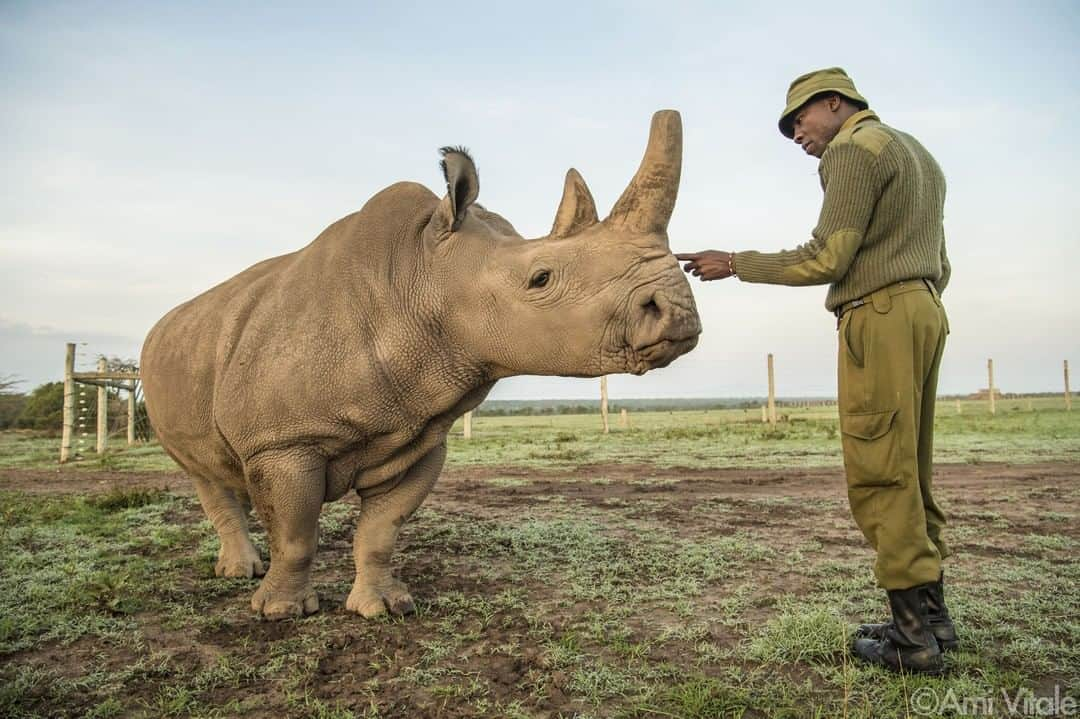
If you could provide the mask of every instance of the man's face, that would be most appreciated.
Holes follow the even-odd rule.
[[[839,98],[834,95],[813,100],[802,107],[795,115],[793,121],[793,141],[801,146],[807,154],[820,158],[828,145],[840,129],[842,122],[837,111],[841,104]]]

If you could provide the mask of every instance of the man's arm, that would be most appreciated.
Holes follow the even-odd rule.
[[[769,253],[750,251],[735,253],[734,260],[735,273],[742,281],[788,285],[809,285],[835,282],[843,277],[862,243],[883,185],[875,155],[865,148],[853,143],[845,143],[828,149],[823,157],[821,170],[825,193],[821,213],[811,241],[792,250]]]

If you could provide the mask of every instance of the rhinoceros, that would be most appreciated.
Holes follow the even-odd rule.
[[[390,561],[399,530],[431,490],[444,464],[447,435],[456,419],[481,403],[498,379],[520,374],[595,377],[611,373],[639,373],[665,366],[694,347],[702,329],[689,285],[668,247],[667,226],[677,196],[682,154],[681,119],[671,110],[654,114],[646,153],[634,178],[603,222],[581,174],[570,168],[550,235],[526,241],[506,219],[476,203],[480,184],[474,162],[463,148],[441,149],[447,192],[441,199],[421,184],[400,181],[375,194],[359,211],[334,222],[303,249],[261,262],[167,313],[148,333],[141,356],[141,374],[149,417],[163,448],[193,479],[200,502],[221,540],[215,574],[230,577],[264,576],[253,596],[252,609],[273,620],[316,612],[319,601],[309,578],[317,547],[320,507],[353,490],[361,497],[354,542],[356,578],[345,607],[365,617],[415,610],[408,588],[391,573]],[[270,561],[268,569],[248,536],[248,514],[252,504],[268,533]]]

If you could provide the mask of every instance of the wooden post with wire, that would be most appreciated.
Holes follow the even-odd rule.
[[[1069,371],[1068,362],[1067,358],[1064,362],[1064,394],[1066,411],[1071,411],[1071,405],[1072,407],[1069,379]]]
[[[131,381],[128,387],[127,408],[128,412],[127,431],[127,445],[132,447],[135,443],[135,428],[136,408],[135,393],[136,385],[135,381]]]
[[[74,343],[66,343],[66,349],[64,375],[64,386],[62,423],[62,438],[60,454],[60,462],[64,463],[70,460],[75,420],[75,384],[74,377],[75,351],[76,347]]]
[[[463,424],[464,428],[463,430],[465,439],[471,439],[472,435],[472,411],[469,411],[464,414],[463,419]]]
[[[989,358],[987,363],[988,371],[988,378],[989,410],[992,415],[996,414],[995,393],[993,371],[993,360]]]
[[[66,463],[73,459],[72,448],[76,422],[76,394],[79,385],[95,385],[98,389],[98,400],[96,449],[99,454],[104,452],[107,447],[107,388],[111,387],[129,390],[128,405],[128,444],[134,443],[135,389],[140,377],[138,371],[130,370],[117,370],[109,371],[107,360],[103,357],[98,360],[96,371],[82,372],[75,372],[76,347],[75,343],[66,343],[64,382],[63,427],[60,456],[60,463]]]
[[[774,361],[773,354],[769,353],[767,357],[768,373],[768,420],[770,425],[775,426],[777,420],[776,409],[775,384],[774,371]]]
[[[620,427],[625,429],[629,427],[628,411],[625,407],[620,410]]]
[[[107,394],[105,385],[99,383],[97,391],[97,423],[96,452],[100,454],[104,453],[107,447]],[[107,369],[107,360],[103,357],[98,359],[97,369],[98,373],[105,373]]]
[[[600,385],[601,393],[600,408],[603,426],[603,433],[607,435],[610,431],[608,412],[608,398],[607,375],[602,376]]]

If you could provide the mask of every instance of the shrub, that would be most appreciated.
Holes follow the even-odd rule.
[[[22,428],[59,430],[62,426],[62,415],[64,395],[64,386],[62,382],[51,382],[40,385],[31,392],[15,421],[15,425]]]

